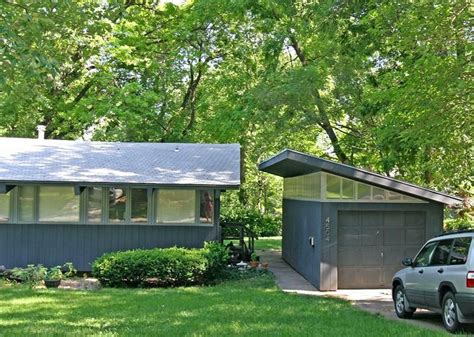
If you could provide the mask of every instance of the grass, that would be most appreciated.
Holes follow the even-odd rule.
[[[20,286],[0,288],[0,336],[62,336],[69,335],[84,336],[184,336],[332,336],[441,336],[446,335],[399,322],[389,320],[361,311],[343,300],[295,295],[281,292],[270,277],[264,276],[256,279],[226,282],[212,287],[197,287],[170,289],[104,289],[99,291],[35,290]]]
[[[276,250],[281,250],[281,246],[282,238],[281,236],[277,236],[273,237],[262,237],[255,241],[255,248],[259,250],[271,250],[269,249]]]

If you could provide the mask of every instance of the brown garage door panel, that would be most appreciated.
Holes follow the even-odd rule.
[[[425,240],[425,228],[426,216],[425,212],[405,211],[341,211],[338,215],[338,288],[371,288],[390,287],[392,276],[402,268],[401,261],[402,257],[413,257],[417,252]]]

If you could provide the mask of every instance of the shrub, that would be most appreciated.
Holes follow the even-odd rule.
[[[11,277],[16,280],[18,280],[25,284],[35,285],[39,283],[44,280],[48,272],[47,268],[40,264],[36,265],[31,264],[24,268],[16,268],[12,269],[11,273]]]
[[[269,214],[261,214],[258,210],[250,209],[236,209],[234,208],[221,215],[221,222],[241,223],[247,226],[258,236],[276,236],[281,235],[281,217],[275,215]]]
[[[204,251],[204,256],[206,260],[207,266],[205,276],[207,282],[211,282],[221,277],[229,261],[229,256],[228,252],[224,246],[219,243],[215,242],[209,242],[205,244]]]
[[[222,246],[216,243],[209,243],[202,249],[168,248],[164,249],[158,248],[146,250],[142,249],[109,253],[105,254],[94,262],[92,268],[92,274],[106,284],[110,286],[145,286],[149,285],[162,286],[182,286],[206,283],[219,275],[220,271],[227,262],[224,258],[225,251]]]

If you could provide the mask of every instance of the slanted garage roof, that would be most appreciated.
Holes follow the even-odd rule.
[[[112,184],[180,185],[185,186],[210,186],[224,188],[238,188],[240,184],[240,144],[205,144],[149,143],[95,142],[58,140],[47,140],[16,138],[0,138],[0,184],[12,184],[24,182],[37,183],[71,183]]]
[[[394,191],[409,195],[414,197],[450,205],[459,203],[464,200],[458,197],[425,188],[384,176],[365,170],[327,160],[315,156],[288,149],[286,149],[278,154],[259,164],[259,170],[283,177],[292,177],[322,171],[337,175]]]

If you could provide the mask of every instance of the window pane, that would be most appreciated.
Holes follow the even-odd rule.
[[[125,188],[120,187],[118,188],[109,188],[109,223],[125,223],[127,197]]]
[[[157,209],[156,223],[195,223],[195,190],[158,190],[157,204],[156,211]]]
[[[34,196],[35,190],[34,186],[18,186],[18,216],[20,221],[25,222],[34,222]]]
[[[437,265],[445,265],[448,263],[448,259],[451,248],[452,240],[443,240],[441,241],[440,241],[433,254],[433,256],[430,262],[430,265],[436,266]]]
[[[200,191],[200,222],[203,223],[213,223],[214,204],[213,195],[212,191]]]
[[[340,199],[341,194],[341,190],[340,183],[341,179],[342,178],[328,174],[326,175],[327,179],[327,196],[326,194],[327,199]]]
[[[10,218],[10,193],[6,193],[8,194],[0,194],[0,222],[8,222]]]
[[[39,221],[48,222],[79,222],[79,196],[74,194],[74,187],[60,186],[40,186],[39,191]]]
[[[132,189],[131,210],[131,221],[135,223],[148,223],[147,217],[147,213],[148,199],[147,189]]]
[[[428,265],[431,258],[433,252],[437,244],[437,242],[431,242],[425,246],[420,252],[417,256],[414,263],[416,267],[423,267]]]
[[[342,182],[342,198],[345,199],[355,199],[354,195],[355,191],[354,190],[354,186],[355,182],[351,180],[345,179],[343,179]]]
[[[453,265],[465,264],[467,260],[468,255],[471,242],[472,239],[469,237],[465,237],[463,238],[459,238],[455,240],[452,251],[450,259],[450,264]]]
[[[373,187],[373,200],[385,200],[385,190],[377,187]]]
[[[363,183],[356,183],[358,184],[357,188],[358,190],[357,195],[358,193],[357,198],[359,200],[371,200],[371,186]]]
[[[87,190],[88,199],[87,202],[87,221],[91,223],[100,223],[102,215],[102,188],[98,187],[88,187]]]

